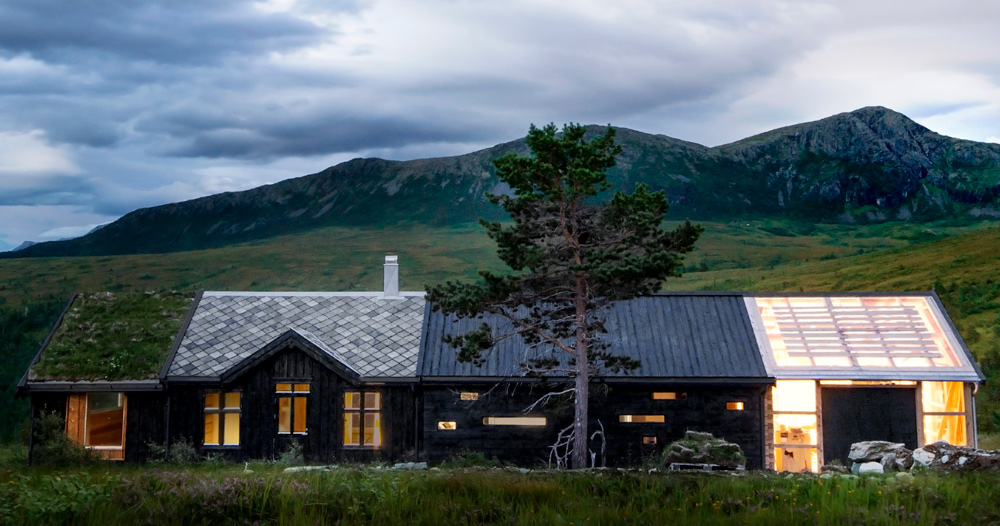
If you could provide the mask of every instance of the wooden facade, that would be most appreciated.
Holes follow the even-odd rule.
[[[170,428],[171,444],[182,439],[194,444],[203,454],[217,454],[229,460],[277,459],[295,443],[301,446],[305,461],[315,463],[392,461],[414,458],[415,440],[413,417],[415,400],[413,383],[364,384],[353,381],[293,344],[281,350],[227,382],[179,384],[170,389]],[[380,438],[378,446],[345,445],[344,426],[344,395],[348,392],[379,393]],[[240,393],[239,422],[239,443],[231,445],[206,445],[205,398],[210,393]],[[305,399],[305,431],[279,430],[279,399],[287,395],[276,390],[279,384],[308,384],[308,393],[301,397]]]
[[[708,385],[668,383],[628,384],[594,384],[591,391],[590,431],[604,430],[604,440],[596,439],[591,442],[592,451],[604,451],[604,459],[597,458],[596,463],[614,467],[636,465],[661,452],[667,444],[683,437],[687,430],[707,432],[740,445],[747,457],[749,469],[763,469],[766,451],[764,401],[767,385]],[[421,386],[423,440],[421,458],[430,462],[439,462],[470,452],[479,452],[488,457],[527,466],[536,466],[549,463],[550,446],[555,443],[559,431],[572,423],[573,408],[567,397],[551,398],[530,412],[524,411],[547,393],[559,392],[570,385],[509,381],[501,383],[470,383]],[[537,420],[512,421],[514,425],[489,425],[487,418],[544,418],[544,426]]]
[[[110,460],[122,460],[130,462],[143,462],[151,459],[150,443],[161,443],[165,438],[166,395],[161,391],[139,391],[135,392],[107,391],[91,391],[87,392],[46,392],[32,393],[32,418],[37,419],[45,413],[56,413],[65,419],[67,433],[71,439],[80,444],[87,444],[88,429],[93,434],[101,423],[96,421],[87,422],[87,397],[93,394],[119,394],[124,402],[121,417],[123,425],[120,436],[120,447],[94,447],[95,451],[104,458]]]

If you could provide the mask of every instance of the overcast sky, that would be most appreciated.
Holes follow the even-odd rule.
[[[607,123],[715,146],[781,126],[808,121],[870,105],[888,106],[945,135],[1000,143],[1000,2],[993,0],[839,0],[828,2],[748,0],[561,0],[264,0],[0,0],[0,251],[22,243],[79,235],[134,209],[252,187],[310,173],[358,156],[404,159],[461,154],[524,136],[530,123]]]

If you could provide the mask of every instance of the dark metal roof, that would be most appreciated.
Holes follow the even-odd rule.
[[[606,320],[607,332],[604,336],[609,343],[609,352],[633,357],[641,362],[641,366],[630,373],[608,373],[606,377],[656,378],[685,380],[727,378],[732,380],[769,378],[763,362],[742,296],[738,294],[659,294],[617,303],[610,307]],[[460,320],[431,311],[428,305],[416,374],[425,377],[505,377],[522,375],[519,365],[529,351],[518,337],[508,338],[495,347],[481,368],[457,361],[457,351],[441,341],[444,334],[457,334],[478,327],[482,320]]]

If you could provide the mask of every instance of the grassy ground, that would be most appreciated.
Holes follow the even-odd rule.
[[[822,524],[859,525],[988,524],[1000,521],[1000,510],[994,504],[1000,474],[918,474],[914,476],[848,476],[778,475],[761,473],[733,474],[617,472],[564,472],[481,469],[402,471],[368,468],[342,468],[331,471],[288,474],[269,464],[251,464],[247,474],[242,466],[155,467],[115,466],[68,470],[0,471],[0,524],[212,524],[428,524],[618,525],[625,524]]]
[[[164,254],[67,258],[0,259],[0,305],[17,306],[40,301],[65,301],[71,293],[128,290],[318,290],[336,291],[381,289],[381,265],[385,254],[400,254],[401,285],[404,290],[422,290],[425,284],[460,279],[474,279],[480,268],[501,269],[494,246],[477,223],[439,228],[415,224],[389,229],[372,229],[333,227],[220,249]],[[988,224],[928,227],[923,225],[903,224],[858,226],[765,222],[703,223],[707,230],[686,262],[689,271],[736,269],[737,275],[751,268],[766,271],[782,267],[895,248],[984,228]],[[676,282],[676,286],[690,290],[705,285],[704,272],[689,272],[690,277]],[[709,280],[731,275],[710,273]]]

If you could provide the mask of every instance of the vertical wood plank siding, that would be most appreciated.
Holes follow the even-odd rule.
[[[625,385],[594,385],[591,391],[590,428],[593,433],[603,424],[606,437],[606,463],[613,467],[639,464],[651,455],[658,455],[669,443],[682,437],[687,430],[704,431],[740,445],[746,455],[748,469],[763,469],[764,441],[763,403],[766,387],[671,385],[658,384],[645,386]],[[550,446],[555,442],[558,432],[572,422],[572,406],[568,399],[555,400],[528,415],[522,411],[547,392],[559,392],[564,386],[510,383],[504,384],[423,386],[422,428],[424,439],[421,457],[434,464],[471,451],[480,452],[489,457],[526,466],[536,466],[548,462]],[[545,427],[485,426],[482,419],[489,416],[545,416],[547,420]],[[620,423],[619,415],[664,415],[664,423]],[[687,398],[679,400],[652,400],[653,391],[673,391],[686,393]],[[458,394],[464,391],[479,392],[479,401],[463,401]],[[727,410],[726,402],[744,402],[744,411]],[[438,430],[438,421],[455,422],[455,430]],[[657,445],[643,445],[643,436],[656,436]],[[596,452],[601,446],[595,441],[591,446]]]
[[[354,386],[322,364],[297,349],[291,347],[278,353],[229,384],[173,385],[171,397],[171,442],[184,438],[192,442],[205,454],[213,452],[231,460],[276,459],[295,442],[302,444],[305,460],[312,463],[394,461],[413,457],[413,393],[411,385]],[[374,448],[343,447],[343,392],[361,389],[376,390],[382,393],[382,447]],[[240,443],[238,447],[203,446],[203,396],[205,391],[241,391]],[[278,434],[276,383],[290,381],[310,383],[306,406],[306,435]]]

